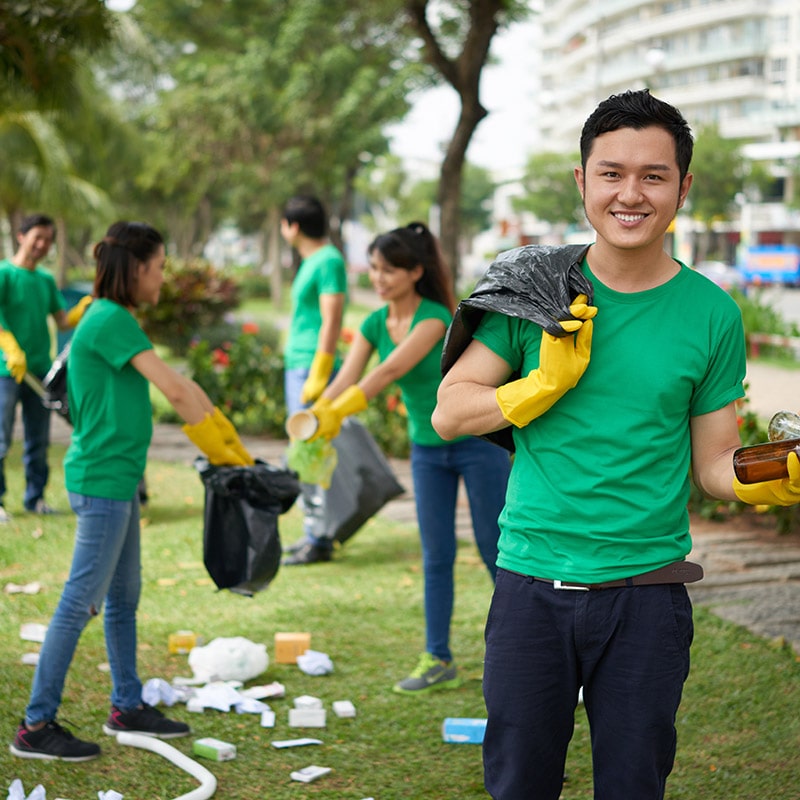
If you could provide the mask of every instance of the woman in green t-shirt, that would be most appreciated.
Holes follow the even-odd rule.
[[[78,520],[71,570],[43,643],[27,710],[10,749],[14,755],[25,758],[85,761],[101,755],[98,744],[79,740],[55,721],[66,675],[83,629],[105,604],[104,629],[112,682],[111,712],[102,730],[111,736],[123,730],[167,739],[189,734],[189,725],[170,719],[142,701],[142,686],[136,668],[136,613],[141,589],[140,532],[138,484],[143,475],[153,425],[148,383],[159,388],[186,423],[183,430],[213,464],[253,465],[235,430],[197,384],[176,372],[159,358],[133,314],[141,303],[156,304],[164,278],[165,251],[162,235],[146,224],[121,222],[113,224],[94,252],[97,264],[93,298],[71,341],[68,374],[68,399],[74,430],[64,464],[69,500]]]
[[[318,435],[334,438],[344,417],[365,408],[368,401],[394,381],[399,385],[408,417],[414,492],[423,553],[426,648],[412,673],[393,687],[398,693],[415,694],[459,686],[460,682],[450,649],[449,638],[454,596],[453,570],[456,553],[455,513],[459,480],[463,478],[468,495],[476,543],[493,580],[499,532],[497,520],[504,504],[510,461],[507,451],[479,438],[463,437],[447,443],[432,429],[431,418],[441,377],[440,364],[443,339],[456,305],[450,276],[435,238],[423,223],[414,223],[378,236],[369,246],[370,280],[385,305],[367,317],[352,344],[339,373],[312,408],[319,421]],[[373,352],[378,354],[379,364],[364,374]]]

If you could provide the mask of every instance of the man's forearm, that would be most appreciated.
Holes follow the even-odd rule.
[[[439,435],[447,440],[466,435],[481,435],[508,427],[509,423],[502,415],[496,399],[496,388],[475,383],[460,382],[440,386],[437,396],[437,404],[432,416],[432,425]]]

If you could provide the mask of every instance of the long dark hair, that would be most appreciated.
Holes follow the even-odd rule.
[[[126,307],[134,307],[138,304],[135,299],[136,267],[153,256],[164,242],[160,233],[146,223],[119,221],[110,226],[104,238],[95,245],[93,253],[96,263],[96,273],[94,283],[94,296],[98,298],[106,298]]]
[[[450,271],[443,256],[437,239],[422,222],[413,222],[404,227],[397,228],[376,237],[368,247],[369,255],[377,250],[386,261],[393,267],[411,271],[418,266],[423,266],[423,273],[415,287],[420,295],[446,306],[451,312],[455,311],[456,303]]]

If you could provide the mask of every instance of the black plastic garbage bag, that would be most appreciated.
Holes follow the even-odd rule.
[[[445,337],[441,363],[442,375],[446,374],[469,344],[485,312],[492,311],[534,322],[553,336],[566,336],[558,321],[573,319],[568,308],[578,294],[585,294],[590,305],[593,301],[593,285],[581,272],[581,262],[588,248],[586,244],[557,246],[531,245],[517,248],[500,253],[476,285],[471,295],[460,303]],[[510,427],[483,436],[513,452],[514,446]],[[509,380],[520,377],[517,372]]]
[[[203,457],[194,461],[205,488],[204,529],[204,562],[206,569],[218,588],[249,596],[267,587],[278,572],[282,552],[277,518],[290,509],[299,493],[299,483],[296,473],[258,461],[251,467],[213,466]]]
[[[67,389],[67,365],[70,346],[68,342],[52,363],[51,367],[42,380],[42,385],[45,391],[45,395],[42,399],[43,404],[63,417],[68,423],[72,424],[69,408]]]
[[[325,514],[326,536],[344,543],[390,500],[405,492],[404,487],[398,482],[390,465],[368,430],[357,419],[345,419],[339,434],[332,442],[338,454],[338,459],[325,500]]]

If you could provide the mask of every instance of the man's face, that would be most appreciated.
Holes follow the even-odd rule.
[[[656,243],[660,246],[665,232],[676,213],[683,205],[693,178],[689,173],[681,181],[676,157],[674,140],[670,133],[659,127],[648,127],[643,129],[623,128],[598,136],[595,140],[584,171],[582,167],[575,168],[575,178],[582,196],[587,217],[600,239],[613,247],[625,250],[635,250]]]
[[[23,260],[34,265],[40,262],[46,257],[53,242],[54,236],[54,232],[52,228],[48,226],[34,226],[25,233],[18,233],[19,252]]]

